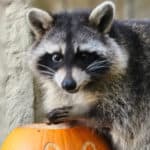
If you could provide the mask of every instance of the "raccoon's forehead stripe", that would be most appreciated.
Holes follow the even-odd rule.
[[[102,55],[106,55],[107,50],[103,43],[96,40],[90,40],[85,43],[80,44],[79,47],[80,51],[95,52]]]
[[[38,47],[38,50],[40,50],[44,52],[50,53],[51,54],[56,52],[60,52],[64,55],[66,47],[66,44],[62,42],[58,44],[59,43],[55,43],[47,40],[43,42],[45,43],[40,45],[42,46]]]
[[[66,32],[67,33],[66,38],[66,47],[65,56],[65,60],[64,60],[67,68],[68,66],[70,68],[72,64],[72,62],[74,55],[74,45],[72,41],[73,33],[73,29],[71,27],[71,21],[69,21],[68,24],[68,28]]]

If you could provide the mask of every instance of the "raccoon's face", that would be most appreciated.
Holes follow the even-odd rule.
[[[109,32],[114,16],[114,4],[111,2],[105,2],[97,7],[91,12],[86,11],[82,12],[63,13],[51,15],[44,11],[34,8],[29,11],[27,16],[29,25],[36,39],[36,43],[32,48],[31,59],[34,69],[42,76],[47,79],[52,80],[61,88],[68,92],[72,93],[77,91],[93,80],[99,79],[104,75],[109,72],[118,73],[122,72],[126,66],[126,58],[124,58],[124,54],[120,50],[119,46],[110,38],[107,33]]]

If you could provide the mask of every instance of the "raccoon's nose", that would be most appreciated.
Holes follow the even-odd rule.
[[[75,90],[76,86],[76,82],[72,79],[64,79],[62,83],[62,88],[68,91]]]

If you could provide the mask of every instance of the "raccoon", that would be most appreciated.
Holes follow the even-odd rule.
[[[110,1],[105,1],[92,10],[77,10],[69,12],[51,13],[35,8],[30,9],[27,15],[27,21],[34,39],[34,43],[28,51],[29,57],[29,65],[40,82],[41,82],[44,89],[44,99],[38,103],[36,108],[38,113],[39,120],[43,120],[47,117],[50,124],[52,123],[56,124],[61,123],[71,124],[74,123],[86,125],[94,129],[99,132],[103,132],[110,140],[113,149],[124,150],[150,150],[150,85],[150,21],[146,20],[142,21],[136,20],[115,20],[115,4]]]

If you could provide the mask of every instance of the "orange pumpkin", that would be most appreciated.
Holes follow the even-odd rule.
[[[33,124],[33,125],[21,127],[14,129],[6,139],[3,144],[1,150],[109,150],[109,148],[106,142],[103,138],[96,135],[91,129],[84,127],[73,127],[57,128],[53,126],[48,126],[44,124]]]

